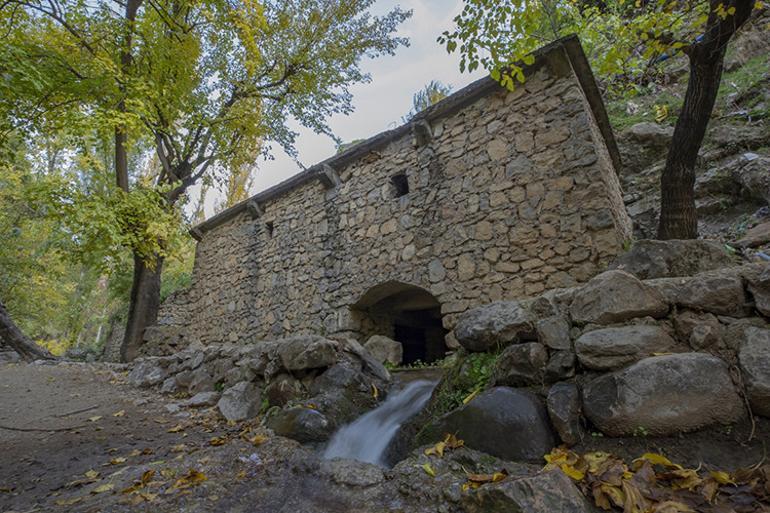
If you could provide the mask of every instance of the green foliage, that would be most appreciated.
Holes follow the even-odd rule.
[[[472,71],[482,66],[504,86],[512,90],[518,81],[523,83],[525,67],[533,62],[531,52],[548,42],[575,33],[579,35],[595,73],[612,89],[626,92],[649,82],[650,74],[659,62],[685,52],[709,25],[733,15],[736,9],[719,4],[713,11],[708,0],[698,0],[686,3],[673,3],[668,0],[613,0],[605,2],[546,0],[506,0],[495,2],[484,0],[465,0],[464,8],[455,19],[456,29],[442,33],[438,40],[451,52],[460,52],[460,69]]]
[[[439,416],[460,406],[467,399],[483,390],[489,385],[499,354],[483,352],[479,353],[471,353],[466,356],[458,356],[452,368],[447,370],[446,377],[442,382],[435,396],[434,410],[430,413],[434,416]]]
[[[413,95],[412,108],[408,114],[402,119],[405,123],[414,117],[418,113],[437,103],[451,94],[452,87],[439,81],[433,80],[422,89]]]

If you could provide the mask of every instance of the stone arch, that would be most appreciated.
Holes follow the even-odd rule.
[[[364,341],[373,335],[384,335],[401,343],[403,347],[403,364],[409,364],[417,361],[431,362],[444,357],[446,350],[445,338],[447,331],[442,325],[441,306],[437,298],[427,290],[415,285],[392,280],[374,286],[368,289],[351,308],[351,313],[359,322]]]

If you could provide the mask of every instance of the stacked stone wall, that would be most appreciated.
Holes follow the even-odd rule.
[[[245,211],[205,233],[197,248],[193,282],[190,290],[164,305],[160,323],[186,323],[189,333],[204,343],[271,338],[297,333],[364,337],[384,329],[374,318],[350,308],[373,286],[391,281],[419,286],[438,298],[445,327],[451,331],[459,314],[480,303],[536,295],[548,289],[574,286],[601,272],[631,234],[609,152],[566,54],[558,48],[541,58],[538,70],[513,92],[499,89],[450,114],[431,121],[432,138],[425,145],[408,133],[337,170],[341,184],[329,189],[319,181],[309,181],[259,204],[259,217]],[[392,177],[405,174],[410,191],[400,197]]]

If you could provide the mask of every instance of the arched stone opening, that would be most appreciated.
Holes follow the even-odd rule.
[[[441,306],[436,297],[426,290],[417,286],[395,281],[389,281],[370,288],[351,308],[353,315],[358,318],[365,339],[372,335],[384,335],[401,343],[403,347],[403,364],[410,364],[418,361],[425,362],[432,362],[444,357],[446,351],[445,338],[447,331],[442,325]]]

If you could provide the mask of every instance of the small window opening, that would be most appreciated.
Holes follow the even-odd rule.
[[[406,174],[402,173],[391,177],[391,181],[393,185],[394,189],[394,198],[402,197],[409,193],[409,187],[408,180]]]
[[[266,222],[265,225],[268,236],[272,238],[274,231],[274,223],[272,222]]]

